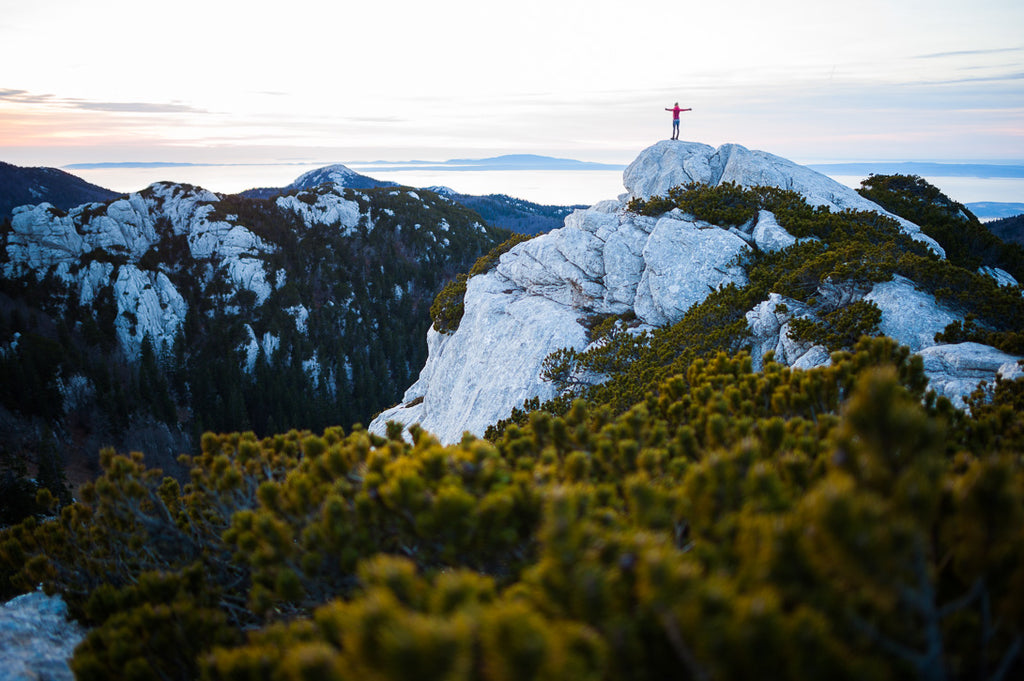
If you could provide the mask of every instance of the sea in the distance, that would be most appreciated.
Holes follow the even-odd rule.
[[[591,205],[600,201],[616,198],[623,193],[622,172],[617,170],[381,170],[377,167],[363,173],[380,180],[388,180],[412,187],[446,186],[460,193],[473,195],[504,194],[543,205]],[[125,193],[138,191],[157,181],[185,182],[224,194],[236,193],[253,187],[279,187],[288,185],[305,172],[328,164],[221,165],[191,165],[160,167],[109,167],[68,169],[71,173],[99,186]],[[964,204],[984,201],[1024,203],[1024,178],[924,177],[954,200]],[[834,179],[850,187],[858,188],[864,176],[832,175]],[[360,164],[348,163],[350,169],[361,173]]]

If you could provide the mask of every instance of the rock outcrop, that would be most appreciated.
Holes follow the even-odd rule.
[[[726,144],[716,149],[707,145],[685,142],[663,141],[645,150],[623,173],[627,197],[647,198],[657,195],[664,196],[671,187],[693,183],[714,186],[730,182],[744,187],[771,186],[798,192],[812,205],[827,207],[834,211],[849,210],[874,211],[896,220],[908,235],[925,243],[940,256],[945,254],[940,245],[921,231],[919,226],[887,211],[850,188],[822,174],[783,158],[763,151],[749,150],[737,144]]]
[[[85,635],[84,629],[77,623],[67,619],[67,606],[59,596],[50,596],[38,591],[19,596],[0,606],[0,681],[20,681],[30,679],[43,679],[55,681],[72,681],[74,676],[68,664],[75,648]]]
[[[465,301],[465,314],[457,330],[447,337],[431,329],[428,335],[429,356],[418,380],[406,393],[401,404],[377,416],[370,429],[383,434],[389,421],[420,425],[446,443],[458,441],[465,430],[480,435],[490,425],[507,416],[526,399],[552,397],[555,389],[540,377],[543,358],[560,348],[586,349],[588,342],[584,321],[588,315],[633,313],[644,326],[657,327],[677,322],[690,307],[724,284],[746,284],[746,276],[736,257],[749,250],[777,251],[796,242],[769,211],[761,211],[751,225],[727,229],[697,220],[676,210],[654,219],[625,212],[627,200],[665,194],[672,187],[693,182],[712,185],[730,181],[743,186],[770,185],[799,192],[813,205],[878,212],[897,220],[903,231],[943,256],[942,248],[916,225],[889,213],[852,190],[818,173],[776,156],[730,144],[717,149],[699,144],[665,140],[645,150],[624,172],[625,194],[567,216],[563,227],[521,244],[504,254],[493,271],[469,279]],[[839,289],[825,293],[849,302],[867,297],[882,310],[881,330],[916,351],[934,345],[934,334],[957,317],[907,280],[898,278],[867,291]],[[802,369],[829,363],[829,354],[825,347],[796,342],[788,336],[791,319],[814,314],[806,306],[774,294],[748,314],[756,363],[770,349],[777,360]],[[993,377],[1012,357],[998,364],[947,359],[945,367],[976,367],[963,384],[942,378],[945,395]]]
[[[235,216],[219,219],[211,218],[220,197],[204,189],[169,183],[157,183],[144,190],[107,204],[85,204],[64,213],[47,204],[16,207],[5,246],[8,257],[2,272],[5,277],[33,276],[39,280],[50,274],[78,293],[79,303],[90,303],[104,287],[113,286],[117,335],[127,356],[138,357],[143,337],[149,337],[156,347],[170,347],[185,318],[187,307],[183,297],[163,272],[141,267],[139,262],[151,252],[166,246],[169,238],[180,237],[186,241],[192,259],[212,263],[211,278],[219,271],[235,289],[251,290],[259,303],[265,300],[273,290],[261,257],[276,250],[236,220]]]
[[[997,379],[1014,380],[1024,375],[1018,362],[1020,358],[981,344],[968,342],[948,345],[937,345],[922,349],[919,353],[924,361],[924,369],[929,378],[929,387],[941,395],[949,398],[957,407],[964,406],[964,397],[972,393],[982,381],[990,385]]]

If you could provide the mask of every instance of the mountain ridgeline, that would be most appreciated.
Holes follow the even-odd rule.
[[[8,219],[15,207],[28,204],[36,204],[45,201],[58,208],[65,210],[86,203],[111,200],[117,197],[119,193],[91,184],[76,176],[55,168],[39,167],[27,168],[0,162],[0,220]]]
[[[262,434],[367,421],[383,407],[395,401],[426,359],[425,337],[431,303],[442,284],[510,234],[484,225],[476,214],[435,193],[401,188],[349,189],[330,183],[289,191],[270,199],[222,196],[188,185],[160,183],[112,202],[83,204],[66,212],[45,204],[18,209],[4,234],[0,286],[0,380],[4,457],[9,461],[27,452],[60,450],[78,481],[96,474],[101,446],[146,451],[150,461],[175,472],[178,453],[193,452],[201,432],[247,430]]]

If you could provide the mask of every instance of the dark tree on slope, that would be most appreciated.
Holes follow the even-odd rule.
[[[1005,218],[985,223],[986,228],[1005,242],[1024,246],[1024,214],[1011,217]]]

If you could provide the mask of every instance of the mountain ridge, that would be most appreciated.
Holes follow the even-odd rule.
[[[716,189],[727,203],[749,201],[742,192],[762,187],[794,193],[811,205],[801,220],[815,219],[825,209],[836,215],[866,215],[863,230],[877,229],[869,223],[883,217],[893,239],[902,239],[914,257],[944,258],[945,249],[916,224],[889,211],[826,176],[777,156],[732,144],[714,148],[703,144],[665,141],[644,150],[624,172],[625,194],[570,215],[562,228],[516,246],[502,256],[490,272],[467,279],[462,322],[449,334],[428,330],[429,356],[417,382],[410,386],[400,404],[380,414],[370,428],[382,434],[388,421],[416,424],[449,443],[458,441],[466,429],[477,436],[527,403],[540,404],[561,394],[555,383],[544,378],[557,351],[572,357],[598,352],[607,339],[590,335],[585,318],[629,319],[627,336],[673,327],[711,293],[748,287],[748,269],[737,265],[737,259],[799,247],[815,251],[823,236],[793,236],[770,209],[753,210],[749,216],[725,222],[698,219],[668,202],[650,214],[634,212],[647,202],[652,206],[687,185]],[[821,313],[842,310],[853,303],[878,312],[880,326],[917,351],[936,344],[932,337],[958,318],[929,296],[923,301],[913,297],[914,283],[893,292],[869,281],[846,288],[823,280],[813,284],[821,291],[810,305],[788,297],[746,302],[744,326],[752,329],[755,363],[769,350],[788,365],[807,367],[828,364],[830,350],[820,342],[793,340],[791,330],[818,322]],[[949,344],[927,365],[936,386],[943,385],[949,397],[960,399],[974,376],[1015,375],[1014,357],[993,349],[983,362],[978,355],[961,366],[968,373],[958,374],[956,354],[939,356],[954,344]],[[988,281],[1017,285],[1015,278],[997,268],[989,268]],[[577,375],[572,381],[599,385],[599,377]],[[765,195],[783,207],[794,199],[777,199],[770,191]],[[963,346],[964,359],[975,349]],[[906,316],[909,327],[895,323]]]
[[[69,451],[94,465],[103,442],[143,449],[173,472],[175,454],[193,449],[203,429],[272,431],[292,422],[325,427],[328,423],[365,421],[394,398],[424,358],[429,305],[444,282],[510,234],[483,224],[478,215],[437,194],[406,188],[349,189],[329,182],[263,199],[217,194],[191,185],[159,183],[107,203],[92,202],[64,211],[47,204],[18,207],[0,238],[0,445],[15,452],[45,428]]]
[[[81,178],[56,168],[38,167],[22,167],[0,161],[0,220],[9,217],[17,206],[47,201],[59,209],[68,209],[81,204],[114,199],[120,195],[116,192],[90,183]]]

